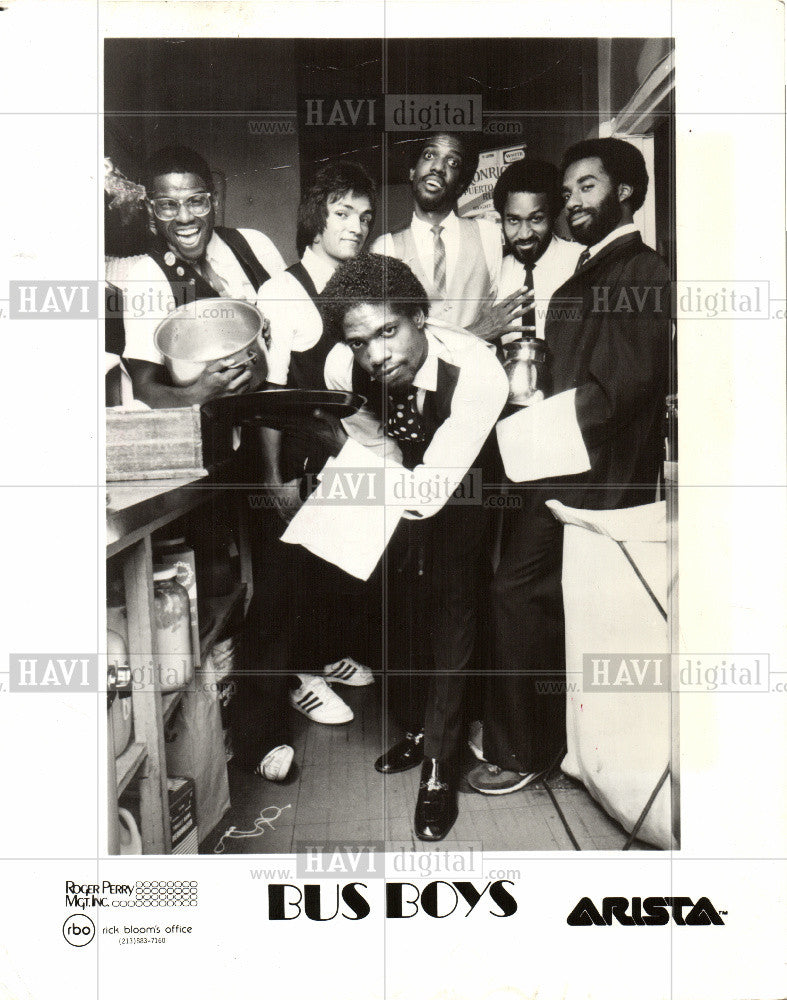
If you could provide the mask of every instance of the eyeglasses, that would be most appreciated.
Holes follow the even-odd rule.
[[[170,221],[176,218],[179,213],[181,206],[185,206],[190,214],[196,217],[204,217],[209,213],[212,207],[212,195],[208,192],[202,192],[183,199],[178,199],[163,197],[148,199],[155,215],[160,221]]]

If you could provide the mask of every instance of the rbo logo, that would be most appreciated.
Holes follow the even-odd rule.
[[[95,936],[95,926],[91,918],[85,914],[81,913],[75,913],[68,917],[64,923],[62,931],[65,939],[69,944],[75,947],[83,947],[91,942]]]

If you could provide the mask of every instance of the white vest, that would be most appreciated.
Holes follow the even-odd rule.
[[[445,299],[435,297],[432,277],[424,273],[410,227],[391,235],[395,256],[407,264],[424,286],[430,301],[430,317],[464,329],[475,321],[483,304],[493,292],[492,281],[481,238],[477,220],[459,218],[460,242],[457,264],[451,279]]]

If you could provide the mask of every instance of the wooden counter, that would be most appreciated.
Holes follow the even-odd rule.
[[[133,681],[132,696],[135,742],[109,768],[115,775],[115,789],[109,788],[110,830],[119,797],[133,779],[138,780],[140,797],[140,830],[144,854],[167,854],[171,849],[164,733],[164,722],[175,710],[180,699],[180,692],[162,695],[155,663],[155,625],[151,534],[221,494],[230,498],[234,487],[220,476],[204,476],[194,478],[119,482],[108,484],[106,554],[108,558],[119,555],[122,562],[128,623],[129,657]],[[213,603],[210,625],[195,654],[195,667],[206,656],[227,621],[242,600],[246,608],[252,592],[251,564],[245,509],[243,503],[237,504],[241,561],[241,581],[231,594]]]

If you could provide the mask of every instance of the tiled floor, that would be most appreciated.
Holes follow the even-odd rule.
[[[540,785],[506,796],[487,797],[473,792],[464,782],[459,797],[459,817],[448,838],[438,844],[427,845],[413,836],[412,821],[420,769],[384,777],[376,772],[372,762],[399,732],[382,725],[381,685],[358,689],[343,687],[335,689],[353,709],[356,719],[342,727],[313,724],[291,709],[296,757],[290,777],[283,783],[272,783],[229,765],[232,808],[203,844],[202,851],[212,854],[217,846],[222,853],[292,854],[305,844],[339,845],[345,842],[386,841],[386,850],[430,851],[471,843],[489,851],[573,850],[571,842],[546,790]],[[582,785],[559,773],[552,773],[549,784],[582,850],[619,850],[626,841],[626,833],[591,799]],[[636,842],[632,849],[649,850],[648,845]],[[236,827],[236,835],[225,836],[230,826]],[[468,752],[467,768],[475,762]],[[236,836],[245,831],[252,836]]]

